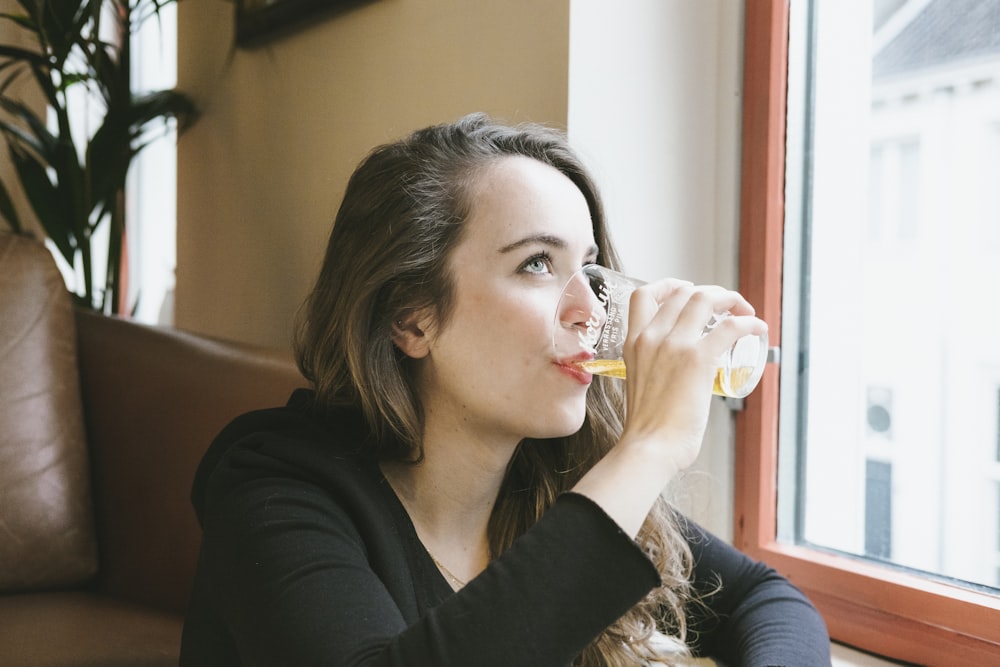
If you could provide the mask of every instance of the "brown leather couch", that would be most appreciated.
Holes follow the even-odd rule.
[[[0,233],[0,665],[176,665],[183,615],[193,576],[200,534],[188,497],[194,470],[211,439],[232,417],[251,409],[282,404],[295,387],[306,385],[288,355],[210,339],[170,329],[154,328],[74,309],[50,254],[38,241]]]

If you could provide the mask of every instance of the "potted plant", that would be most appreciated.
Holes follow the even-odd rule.
[[[15,27],[19,39],[0,44],[0,133],[5,139],[14,174],[39,224],[63,258],[83,278],[73,291],[80,306],[110,313],[119,313],[123,238],[125,233],[124,196],[126,177],[131,162],[155,134],[157,120],[166,128],[168,119],[176,119],[181,129],[194,119],[196,109],[190,99],[174,89],[135,93],[130,86],[130,37],[144,20],[158,19],[161,8],[171,0],[15,0],[21,12],[0,14],[0,23]],[[11,189],[0,178],[0,216],[15,233],[27,233],[11,198]],[[107,269],[103,280],[97,277],[94,265],[95,230],[108,224]],[[15,81],[39,90],[47,108],[39,112],[14,93]],[[84,88],[92,103],[86,114],[76,113],[74,95]]]

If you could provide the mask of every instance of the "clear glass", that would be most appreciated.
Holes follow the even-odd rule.
[[[627,377],[623,352],[628,330],[628,309],[631,293],[645,282],[598,265],[586,265],[576,272],[564,288],[556,310],[553,334],[553,346],[557,358],[573,360],[587,372],[621,378]],[[717,395],[738,398],[748,396],[758,384],[766,364],[768,340],[767,334],[743,336],[720,359],[712,392]],[[729,314],[724,312],[715,315],[705,328],[706,334]]]
[[[779,535],[784,540],[811,544],[979,586],[1000,587],[1000,409],[1000,310],[997,306],[1000,270],[1000,2],[806,2],[792,2],[789,77],[789,100],[779,468]]]

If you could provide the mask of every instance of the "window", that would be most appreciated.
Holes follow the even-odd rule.
[[[869,459],[866,463],[865,507],[864,522],[864,555],[873,558],[892,560],[892,463]]]
[[[176,257],[176,134],[176,122],[170,120],[162,124],[155,124],[150,136],[146,137],[150,142],[133,161],[128,178],[126,199],[130,233],[128,237],[131,276],[127,304],[134,304],[134,318],[143,323],[173,325],[173,294]],[[176,86],[177,70],[177,6],[169,3],[160,7],[157,16],[144,20],[132,38],[132,86],[137,91],[170,89]]]
[[[1000,0],[893,0],[852,3],[756,0],[746,3],[740,267],[740,287],[771,326],[772,344],[781,345],[781,368],[773,365],[737,420],[736,544],[786,574],[815,601],[837,640],[892,657],[922,664],[987,664],[1000,653],[997,517],[980,509],[997,507],[996,387],[1000,379],[996,308],[985,314],[976,303],[994,303],[1000,275],[991,241],[1000,222],[1000,163],[994,151],[1000,114]]]

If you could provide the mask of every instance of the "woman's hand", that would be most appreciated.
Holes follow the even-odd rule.
[[[632,294],[629,311],[629,328],[625,346],[627,411],[622,443],[634,440],[659,442],[664,460],[661,464],[672,466],[675,472],[689,467],[698,455],[708,418],[712,388],[720,357],[742,336],[766,332],[766,325],[754,316],[754,309],[739,293],[716,286],[695,286],[688,282],[668,279],[641,287]],[[706,335],[705,328],[715,313],[729,312],[731,316],[724,319]]]
[[[692,464],[699,453],[708,418],[712,387],[720,356],[744,335],[764,333],[767,325],[755,317],[753,308],[739,293],[714,286],[697,286],[679,280],[664,280],[638,288],[631,297],[625,353],[627,372],[625,429],[617,445],[581,479],[574,489],[596,501],[628,534],[635,536],[656,498],[675,475]],[[705,335],[704,330],[714,314],[727,311],[731,314]]]

